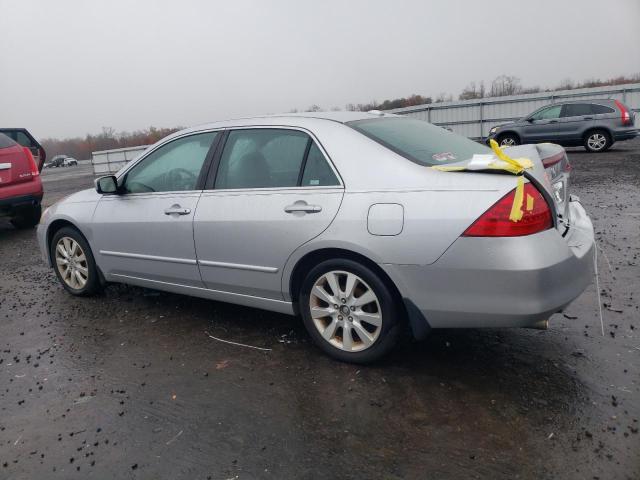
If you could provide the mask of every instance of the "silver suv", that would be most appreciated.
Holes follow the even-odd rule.
[[[520,144],[550,142],[566,146],[584,146],[588,152],[600,152],[608,149],[617,141],[633,139],[640,133],[634,124],[635,116],[629,108],[618,100],[602,99],[603,100],[579,101],[548,105],[517,121],[493,127],[487,140],[494,139],[504,146],[511,146]]]

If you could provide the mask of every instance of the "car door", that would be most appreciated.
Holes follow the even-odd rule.
[[[562,106],[560,120],[558,124],[558,132],[561,141],[572,143],[582,142],[582,137],[584,132],[594,124],[591,104],[587,103],[570,103]]]
[[[124,281],[129,278],[147,281],[151,284],[158,282],[203,287],[196,259],[193,235],[193,218],[212,156],[220,134],[214,131],[188,135],[170,141],[153,150],[118,178],[119,194],[103,195],[97,205],[92,222],[94,250],[103,273],[109,278]]]
[[[523,127],[523,143],[534,143],[558,140],[558,126],[562,105],[552,105],[539,110],[529,117]]]
[[[315,237],[328,227],[337,213],[343,194],[343,186],[329,159],[316,140],[304,131],[288,128],[260,128],[235,129],[228,132],[224,145],[212,169],[213,174],[199,202],[194,221],[194,235],[199,266],[206,288],[237,294],[282,300],[281,281],[282,271],[287,259],[296,248]]]

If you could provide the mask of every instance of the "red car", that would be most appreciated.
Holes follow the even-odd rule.
[[[38,224],[41,214],[41,202],[43,195],[43,188],[40,176],[41,165],[35,159],[30,147],[21,145],[5,134],[0,133],[0,217],[9,217],[12,224],[17,228],[29,228]],[[44,150],[38,156],[44,160]]]

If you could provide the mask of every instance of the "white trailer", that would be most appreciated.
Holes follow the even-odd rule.
[[[141,155],[150,145],[145,145],[143,146],[132,147],[92,152],[91,162],[95,175],[103,175],[116,172],[126,164]]]

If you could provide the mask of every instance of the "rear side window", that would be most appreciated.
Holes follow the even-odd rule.
[[[591,106],[594,114],[602,114],[615,113],[614,109],[603,105],[597,104],[592,104]]]
[[[572,117],[577,116],[592,115],[592,109],[590,104],[567,104],[563,106],[561,117]]]
[[[301,183],[301,186],[339,186],[339,181],[322,153],[315,143],[312,144],[309,150],[307,159]]]
[[[21,131],[17,131],[16,134],[16,140],[20,145],[25,146],[31,148],[35,148],[36,146],[32,138],[27,135],[23,132]]]
[[[266,188],[297,187],[299,174],[311,139],[304,133],[296,130],[282,129],[245,129],[230,131],[221,157],[215,183],[215,189]]]
[[[376,118],[378,119],[351,121],[346,124],[393,151],[416,163],[429,166],[446,164],[469,159],[475,154],[483,154],[492,153],[489,148],[466,138],[452,133],[424,121],[410,118]]]
[[[0,134],[0,148],[7,148],[16,145],[16,144],[12,139],[5,135],[1,133]]]

